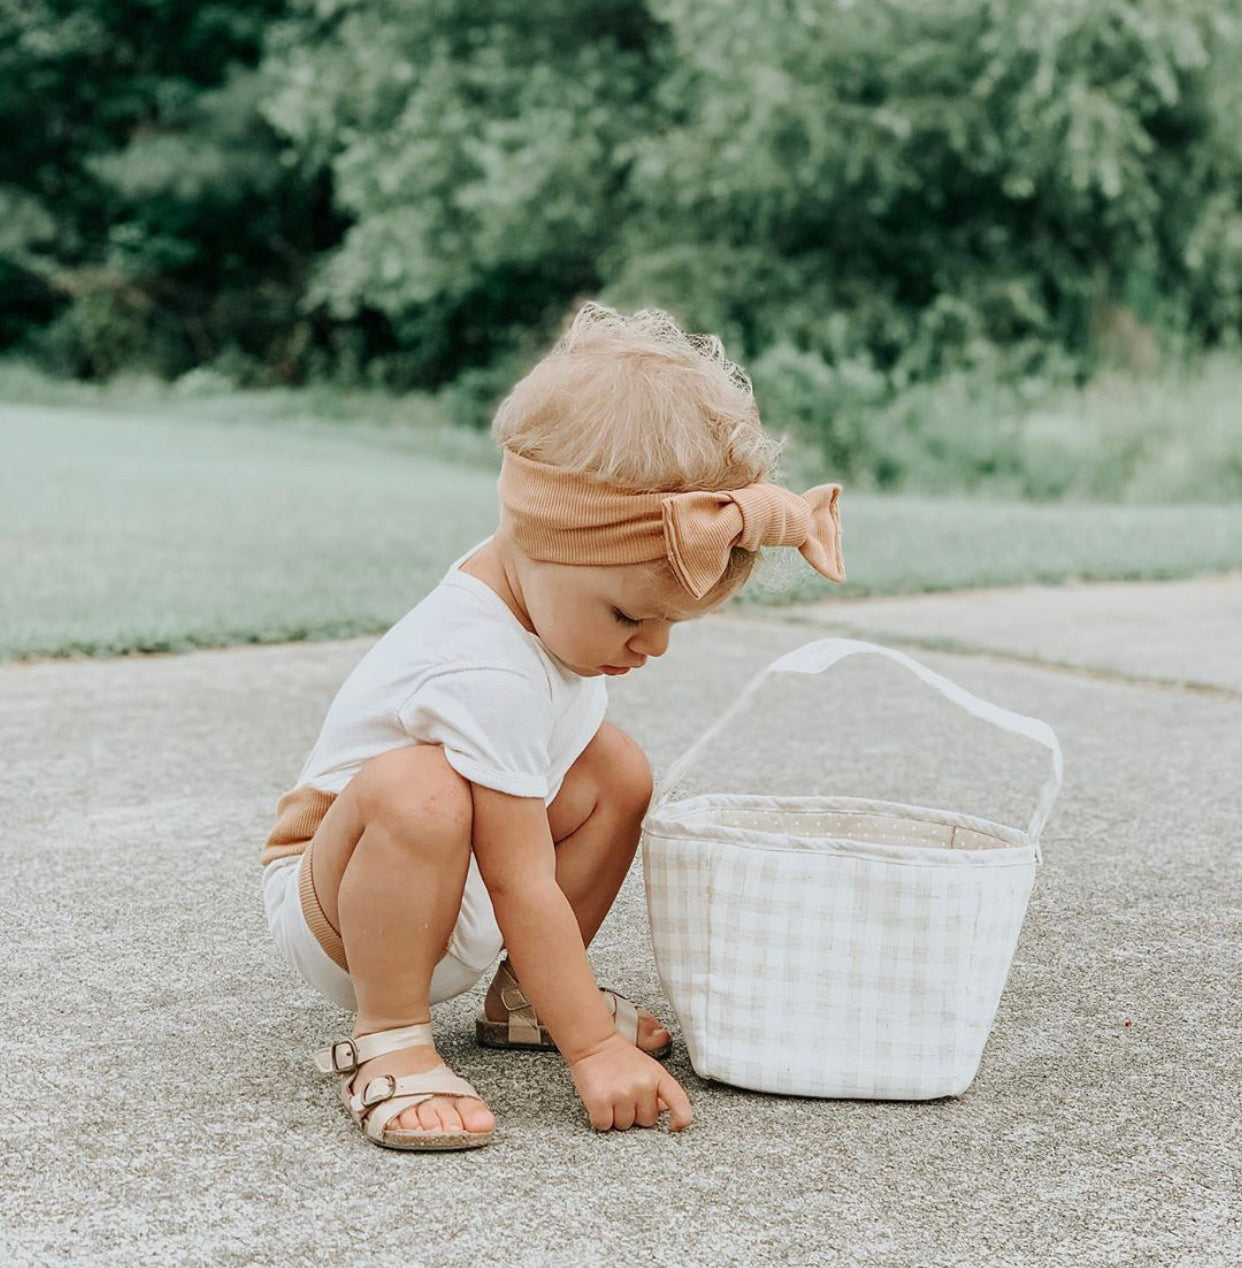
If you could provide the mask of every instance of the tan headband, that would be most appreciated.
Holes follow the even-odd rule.
[[[519,547],[532,559],[573,565],[629,565],[667,558],[681,584],[696,600],[708,593],[725,572],[733,545],[756,551],[762,546],[795,546],[813,568],[835,582],[845,581],[838,510],[839,484],[818,485],[802,495],[765,481],[726,491],[640,492],[589,479],[506,450],[499,481],[502,521]]]

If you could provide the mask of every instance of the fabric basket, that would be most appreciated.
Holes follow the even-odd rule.
[[[975,1078],[1013,957],[1040,855],[1039,838],[1060,789],[1063,767],[1058,739],[1047,724],[986,703],[899,651],[857,640],[828,638],[809,643],[773,661],[751,681],[724,715],[675,762],[659,782],[643,824],[643,868],[657,970],[682,1029],[693,1068],[700,1076],[762,1091],[823,1097],[916,1100],[961,1095]],[[703,748],[731,722],[772,672],[817,675],[850,655],[877,654],[904,666],[973,716],[1047,747],[1053,767],[1026,831],[944,809],[842,796],[796,797],[715,793],[672,801],[669,790]]]

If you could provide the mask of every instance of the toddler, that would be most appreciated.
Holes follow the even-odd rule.
[[[749,381],[713,337],[687,335],[659,309],[628,317],[588,302],[556,346],[501,403],[491,431],[503,451],[498,530],[454,561],[438,585],[366,653],[338,692],[294,788],[283,796],[262,854],[264,902],[273,937],[290,966],[326,997],[357,1014],[352,1033],[313,1054],[319,1070],[339,1075],[340,1096],[371,1142],[396,1149],[462,1149],[489,1144],[495,1120],[476,1090],[442,1064],[433,1044],[429,1006],[470,989],[505,950],[476,1023],[477,1040],[493,1047],[559,1048],[594,1129],[652,1127],[665,1110],[675,1131],[692,1121],[687,1094],[656,1060],[670,1050],[670,1034],[649,1012],[596,985],[585,951],[613,903],[635,854],[652,789],[651,770],[638,744],[605,718],[607,678],[636,670],[668,648],[671,625],[716,610],[747,581],[762,545],[793,546],[824,576],[844,581],[835,483],[800,496],[767,481],[782,445],[760,423]]]

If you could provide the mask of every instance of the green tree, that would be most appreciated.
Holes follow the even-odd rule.
[[[27,340],[67,372],[100,375],[140,361],[170,373],[220,357],[252,378],[298,379],[323,371],[400,386],[452,386],[476,422],[580,298],[667,306],[692,327],[715,331],[754,369],[773,421],[800,420],[836,455],[879,464],[866,421],[897,392],[957,371],[1015,380],[1069,364],[1082,377],[1117,349],[1139,362],[1166,347],[1235,342],[1242,327],[1242,0],[1052,0],[1034,7],[995,0],[648,0],[444,0],[434,5],[381,0],[31,0],[0,0],[0,348]]]
[[[998,345],[1016,351],[1016,365],[1054,344],[1088,357],[1094,318],[1102,305],[1129,304],[1143,320],[1191,327],[1209,342],[1236,328],[1242,288],[1242,171],[1238,142],[1242,50],[1239,5],[1193,0],[1064,0],[1044,5],[1013,5],[997,0],[888,0],[875,4],[814,4],[801,0],[650,0],[677,47],[659,97],[677,124],[640,144],[628,189],[633,209],[608,269],[610,296],[623,303],[642,297],[677,305],[694,323],[733,331],[752,357],[783,339],[832,363],[860,356],[904,382],[987,357]]]
[[[264,33],[285,0],[234,0],[200,4],[171,0],[0,0],[0,127],[7,141],[0,153],[0,208],[8,212],[0,241],[1,341],[12,344],[34,326],[38,344],[64,372],[101,375],[138,362],[172,373],[213,357],[230,344],[276,365],[287,348],[309,258],[333,239],[326,185],[280,165],[280,142],[257,109],[266,89],[251,67],[259,60]]]
[[[389,358],[393,382],[434,386],[473,366],[522,355],[524,336],[537,342],[574,296],[599,288],[599,258],[616,237],[628,165],[622,146],[649,125],[650,98],[660,75],[660,31],[644,7],[621,0],[448,0],[435,6],[336,0],[298,0],[289,19],[273,32],[267,71],[281,83],[266,112],[306,163],[331,166],[337,207],[353,221],[340,246],[323,261],[307,301],[324,304],[336,321],[381,317],[402,355]]]

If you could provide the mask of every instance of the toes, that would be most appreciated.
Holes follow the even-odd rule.
[[[418,1111],[416,1107],[404,1111],[394,1118],[390,1120],[387,1126],[387,1130],[421,1130],[421,1125],[418,1115]]]
[[[494,1117],[483,1103],[470,1097],[459,1102],[455,1099],[436,1098],[406,1110],[389,1124],[390,1129],[395,1128],[403,1130],[441,1133],[462,1131],[479,1132],[491,1131],[494,1126]]]
[[[440,1131],[442,1126],[438,1100],[424,1101],[416,1107],[419,1127],[427,1131],[434,1132]]]
[[[417,1120],[417,1109],[409,1109],[389,1119],[385,1126],[385,1131],[408,1130],[417,1130],[420,1126]],[[369,1117],[379,1113],[378,1109],[372,1111]]]
[[[458,1102],[458,1107],[463,1125],[470,1132],[484,1132],[491,1131],[494,1127],[495,1120],[490,1110],[480,1101],[471,1098],[467,1098]]]
[[[449,1132],[459,1132],[464,1129],[461,1116],[454,1102],[448,1101],[439,1104],[438,1109],[442,1130]]]
[[[654,1016],[645,1010],[640,1010],[640,1021],[639,1046],[647,1050],[651,1050],[662,1047],[670,1041],[671,1035],[658,1021]]]

